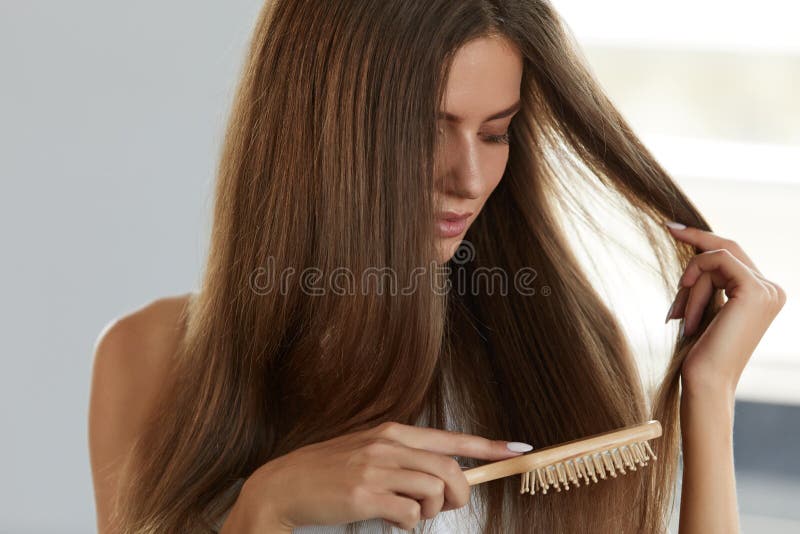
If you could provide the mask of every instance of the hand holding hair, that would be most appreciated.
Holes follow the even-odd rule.
[[[697,335],[703,312],[715,290],[723,288],[728,299],[719,312],[697,339],[684,360],[681,373],[684,388],[724,391],[732,396],[744,368],[761,338],[786,301],[785,291],[777,284],[765,278],[748,256],[736,242],[706,231],[669,221],[667,225],[672,235],[683,242],[693,245],[702,251],[691,259],[679,281],[677,294],[666,319],[683,318],[683,336],[689,338]]]

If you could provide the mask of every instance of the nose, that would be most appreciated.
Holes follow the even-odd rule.
[[[463,136],[447,135],[448,139],[444,141],[437,158],[436,173],[436,183],[438,192],[444,195],[453,196],[466,199],[479,199],[483,195],[484,183],[481,161],[481,156],[477,140],[467,138]]]

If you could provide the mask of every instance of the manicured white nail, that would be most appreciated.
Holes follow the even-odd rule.
[[[669,227],[674,229],[681,230],[686,228],[686,225],[673,221],[665,221],[665,225]]]
[[[533,446],[529,444],[521,442],[507,442],[507,448],[514,452],[527,452],[533,449]]]

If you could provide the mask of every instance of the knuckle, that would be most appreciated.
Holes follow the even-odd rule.
[[[406,519],[408,525],[415,525],[419,522],[421,515],[421,506],[419,502],[410,499],[403,514]]]
[[[490,444],[490,440],[462,432],[457,432],[453,437],[455,445],[460,451],[468,451],[478,447],[478,446],[483,447]]]
[[[459,508],[465,505],[469,501],[470,490],[464,474],[459,463],[454,458],[448,458],[443,468],[450,480],[459,481],[453,488],[454,502],[455,506]],[[442,491],[446,490],[445,489],[444,481],[442,481]]]
[[[737,242],[732,239],[727,239],[727,238],[722,240],[725,249],[732,250],[741,250],[741,248]]]
[[[433,487],[431,491],[433,495],[443,495],[445,490],[446,486],[445,482],[441,479],[435,478],[432,483]]]
[[[781,310],[784,305],[786,301],[786,294],[783,288],[778,284],[774,282],[768,282],[771,292],[772,300],[774,304],[776,312]]]
[[[391,450],[394,445],[393,441],[387,438],[381,437],[376,437],[370,439],[361,449],[362,456],[368,460],[372,460],[383,457]]]
[[[770,283],[758,281],[757,286],[758,291],[756,293],[758,300],[759,304],[766,306],[770,306],[774,299],[773,292],[774,294],[774,289]]]
[[[455,501],[456,506],[460,508],[468,504],[470,499],[470,489],[469,485],[465,482],[463,488],[459,491],[455,491]]]
[[[363,506],[369,496],[369,490],[365,485],[359,482],[355,482],[347,486],[344,490],[344,496],[347,504],[352,510],[359,506]]]
[[[376,427],[376,434],[380,436],[387,437],[395,436],[400,424],[394,421],[387,421],[380,424]]]
[[[775,283],[773,283],[775,287],[777,292],[778,300],[780,307],[782,308],[786,302],[787,298],[787,296],[785,290],[779,284]]]
[[[470,493],[467,491],[456,493],[456,498],[454,499],[454,503],[456,508],[461,508],[467,505],[469,501],[469,494]]]
[[[444,460],[443,471],[450,476],[458,477],[459,476],[463,476],[463,472],[458,462],[454,458],[450,457],[446,457]]]
[[[376,479],[377,473],[377,468],[369,463],[360,465],[355,471],[354,476],[355,484],[359,486],[367,486],[371,481]]]
[[[430,509],[426,511],[424,509],[421,513],[421,520],[426,519],[433,519],[438,513],[436,510]]]

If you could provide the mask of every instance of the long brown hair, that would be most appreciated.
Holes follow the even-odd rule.
[[[619,198],[651,246],[665,287],[670,287],[695,251],[673,241],[660,224],[665,217],[709,230],[700,213],[634,134],[593,77],[566,26],[546,0],[400,0],[360,1],[272,0],[260,12],[230,119],[219,164],[209,255],[200,290],[187,310],[185,335],[173,363],[174,386],[164,390],[159,409],[134,448],[135,469],[118,507],[117,525],[124,533],[209,531],[209,509],[222,489],[274,458],[302,446],[390,420],[412,424],[422,415],[439,429],[451,415],[457,429],[496,439],[522,439],[542,447],[654,418],[661,421],[665,435],[652,443],[659,460],[644,470],[574,491],[522,498],[517,476],[477,486],[487,521],[485,532],[664,532],[672,506],[679,448],[678,404],[680,364],[688,346],[679,340],[659,387],[645,392],[636,362],[616,318],[604,304],[570,248],[560,216],[564,207],[591,223],[600,238],[604,230],[573,192],[575,184],[588,185],[610,200]],[[423,268],[433,257],[435,122],[454,51],[471,39],[498,34],[514,43],[523,54],[522,109],[511,123],[509,160],[505,174],[466,236],[469,257],[450,260],[451,272]],[[416,281],[415,291],[309,291],[297,275],[307,268],[354,273],[376,269],[378,277]],[[479,268],[513,273],[532,268],[551,294],[481,291],[464,285]],[[264,292],[264,275],[296,273]],[[704,316],[704,328],[721,304],[718,293]],[[451,290],[438,292],[444,275]]]

